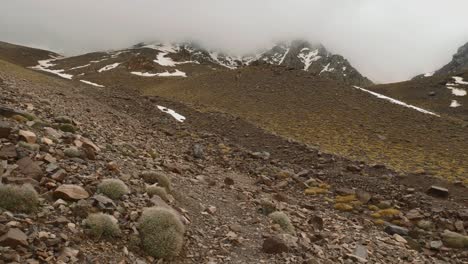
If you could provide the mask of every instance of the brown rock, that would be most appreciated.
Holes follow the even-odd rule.
[[[19,134],[20,138],[28,143],[32,144],[36,143],[37,138],[34,132],[24,130],[20,130],[18,134]]]
[[[17,157],[17,153],[16,148],[14,145],[6,145],[2,147],[1,146],[0,153],[0,159],[4,159],[15,158]]]
[[[10,136],[12,129],[12,125],[8,122],[0,121],[0,138],[8,138]]]
[[[66,171],[62,169],[60,169],[54,173],[51,177],[53,179],[57,181],[61,182],[65,179],[66,175]]]
[[[119,168],[116,162],[112,161],[108,163],[107,166],[108,170],[116,172],[120,169]]]
[[[285,242],[279,238],[277,237],[269,237],[264,240],[262,247],[263,252],[270,254],[278,254],[283,252],[287,252],[289,249]]]
[[[23,174],[27,177],[38,179],[42,178],[43,174],[43,172],[41,168],[38,163],[39,162],[34,162],[31,158],[27,157],[24,157],[17,162],[18,167],[22,174]]]
[[[60,186],[54,191],[54,198],[58,199],[71,200],[79,200],[88,198],[89,196],[88,192],[83,188],[81,186],[69,184],[65,184]]]
[[[27,238],[26,234],[19,229],[15,228],[10,228],[7,233],[1,236],[0,239],[0,246],[9,247],[14,248],[18,246],[28,246]]]
[[[232,178],[228,177],[227,176],[224,180],[224,184],[227,185],[234,185],[234,180]]]
[[[448,189],[439,186],[435,186],[433,185],[428,189],[426,193],[434,197],[442,198],[446,198],[449,196],[449,192]]]

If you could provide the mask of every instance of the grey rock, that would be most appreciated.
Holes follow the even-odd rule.
[[[193,156],[198,159],[203,159],[204,157],[204,151],[203,147],[199,144],[195,144],[193,147]]]
[[[433,197],[442,198],[447,198],[449,195],[449,190],[445,188],[438,186],[432,185],[426,192],[427,194],[433,196]]]
[[[18,246],[28,246],[28,243],[26,234],[19,229],[15,228],[10,228],[7,233],[1,236],[0,239],[0,246],[6,246],[14,248]]]
[[[384,229],[385,232],[391,235],[396,234],[403,236],[407,236],[409,231],[408,229],[400,226],[394,225],[387,225]]]

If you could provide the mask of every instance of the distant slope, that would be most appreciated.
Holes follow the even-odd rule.
[[[48,59],[51,56],[58,56],[57,54],[49,51],[38,49],[17,45],[12,44],[0,41],[0,59],[7,61],[11,63],[26,67],[31,66],[37,65],[38,60]]]
[[[240,117],[276,133],[310,144],[319,144],[321,149],[349,157],[387,164],[396,169],[429,173],[452,179],[467,177],[468,167],[467,163],[468,131],[459,122],[442,117],[422,113],[413,109],[395,104],[353,87],[322,78],[313,77],[303,71],[290,71],[280,67],[261,65],[234,71],[223,71],[216,74],[205,74],[190,78],[168,81],[147,89],[148,94],[162,96],[190,104],[202,110],[226,112]]]
[[[468,122],[468,71],[464,71],[456,75],[452,74],[446,75],[435,75],[431,77],[422,78],[404,82],[380,85],[369,87],[374,91],[396,98],[439,113],[463,120]]]
[[[62,77],[71,79],[84,78],[99,78],[99,74],[120,69],[121,74],[130,74],[142,77],[185,77],[213,71],[226,69],[233,70],[251,65],[264,63],[283,66],[292,69],[303,70],[313,76],[319,76],[348,84],[363,86],[372,85],[371,81],[363,76],[342,56],[330,53],[321,45],[313,45],[305,41],[297,40],[277,45],[263,52],[246,56],[234,56],[204,49],[195,44],[191,43],[159,44],[161,43],[150,44],[140,43],[128,49],[103,52],[95,52],[72,57],[47,61],[37,68]]]
[[[442,67],[442,68],[435,72],[435,74],[439,75],[448,74],[457,74],[461,72],[468,71],[468,43],[467,43],[458,49],[456,54],[454,54],[452,60],[446,65]]]

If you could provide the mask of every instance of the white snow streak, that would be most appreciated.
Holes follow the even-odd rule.
[[[458,96],[463,96],[467,95],[467,91],[463,89],[449,86],[446,87],[451,90],[453,95]]]
[[[174,117],[177,121],[182,122],[184,122],[186,118],[183,116],[179,114],[173,110],[165,107],[163,106],[157,105],[158,109],[162,111],[163,112],[167,113]]]
[[[278,65],[281,65],[283,62],[288,53],[289,53],[290,49],[289,47],[288,47],[280,61]]]
[[[102,85],[101,85],[88,81],[84,80],[80,80],[80,82],[81,82],[97,87],[106,87]]]
[[[70,69],[68,70],[73,70],[87,67],[91,65],[92,64],[87,64],[85,65],[77,66]]]
[[[375,92],[356,86],[353,86],[353,87],[362,91],[364,91],[373,95],[377,97],[378,98],[386,100],[391,102],[392,103],[400,105],[405,107],[410,108],[423,113],[426,114],[434,115],[435,116],[440,117],[440,115],[412,105],[410,105],[401,101],[391,98]]]
[[[162,73],[153,73],[143,72],[131,72],[131,74],[144,77],[153,77],[157,76],[162,77],[187,77],[185,72],[180,71],[176,69],[175,72],[169,73],[171,72],[166,71]]]
[[[455,77],[451,77],[455,80],[455,83],[464,85],[468,85],[468,82],[462,80],[464,79],[461,77],[453,76]]]
[[[329,63],[325,66],[324,67],[319,74],[319,75],[324,72],[330,72],[334,70],[334,68],[330,68],[330,64],[332,63]]]
[[[57,70],[49,69],[49,68],[54,66],[57,64],[50,63],[59,59],[61,58],[50,58],[52,59],[43,60],[39,60],[38,63],[40,63],[36,66],[30,67],[33,69],[51,73],[59,76],[66,79],[72,79],[73,75],[64,73],[62,73],[66,70],[62,69]]]
[[[435,72],[428,72],[430,73],[426,73],[425,72],[424,77],[429,77],[433,76]]]
[[[111,70],[119,66],[122,63],[116,63],[112,64],[105,66],[97,71],[100,72],[98,73]]]

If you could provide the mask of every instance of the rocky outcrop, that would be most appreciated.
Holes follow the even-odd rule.
[[[452,61],[434,73],[439,75],[444,74],[455,74],[462,71],[468,70],[468,43],[467,43],[461,47],[457,50],[457,53],[453,55]]]
[[[295,40],[289,43],[282,43],[275,46],[260,56],[259,60],[271,64],[284,66],[295,69],[300,69],[309,72],[315,76],[320,76],[353,85],[366,86],[373,84],[369,79],[361,75],[343,56],[330,53],[322,44],[312,44],[303,40]]]

